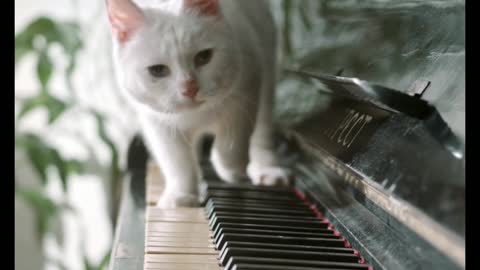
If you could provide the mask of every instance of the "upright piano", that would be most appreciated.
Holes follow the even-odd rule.
[[[277,111],[278,132],[276,138],[277,153],[284,165],[292,169],[295,179],[293,187],[260,187],[247,184],[228,185],[219,181],[208,161],[209,141],[205,142],[202,166],[207,184],[203,207],[161,210],[153,206],[162,190],[162,172],[152,163],[140,135],[132,140],[128,155],[128,171],[122,196],[110,266],[111,270],[156,269],[279,269],[303,270],[320,269],[465,269],[465,146],[462,125],[459,121],[464,121],[464,109],[460,106],[465,93],[463,31],[464,3],[456,1],[425,1],[386,5],[376,1],[364,1],[356,7],[343,5],[349,1],[328,1],[329,15],[340,14],[352,19],[342,22],[326,20],[333,28],[353,24],[360,28],[370,26],[372,22],[382,22],[377,28],[399,26],[399,33],[392,33],[392,38],[378,29],[357,44],[359,57],[352,54],[355,45],[336,51],[337,55],[351,55],[351,60],[315,59],[318,51],[307,53],[302,61],[285,69],[280,88],[279,101],[292,104],[289,108]],[[361,48],[367,48],[366,55],[361,55]],[[397,44],[392,44],[389,39],[396,39]]]

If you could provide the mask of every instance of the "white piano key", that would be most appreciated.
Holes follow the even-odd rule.
[[[208,270],[212,269],[217,270],[222,269],[218,264],[218,251],[215,250],[211,236],[206,215],[203,208],[193,208],[161,209],[154,206],[163,190],[163,179],[161,173],[155,165],[149,164],[147,182],[147,201],[145,233],[145,251],[144,270],[157,270],[161,269],[178,270],[188,269],[193,270]]]

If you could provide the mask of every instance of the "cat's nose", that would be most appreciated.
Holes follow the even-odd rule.
[[[185,88],[183,92],[182,91],[182,95],[187,96],[185,97],[195,98],[199,90],[196,80],[190,79],[185,82]]]

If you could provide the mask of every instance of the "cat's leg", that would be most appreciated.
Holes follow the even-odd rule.
[[[219,126],[216,132],[214,142],[211,153],[211,161],[216,172],[222,180],[232,183],[239,182],[247,178],[246,169],[248,162],[248,156],[249,138],[252,132],[253,128],[252,116],[246,115],[246,111],[237,111],[230,117],[226,117]]]
[[[187,137],[179,131],[174,132],[165,127],[153,126],[145,127],[143,129],[149,147],[165,178],[165,185],[164,190],[156,205],[162,208],[188,207],[199,206],[199,192],[198,188],[199,170],[193,147]]]
[[[199,134],[194,134],[193,139],[194,146],[195,152],[196,164],[198,164],[197,168],[198,170],[198,174],[197,172],[199,182],[198,183],[199,191],[199,195],[200,201],[204,201],[206,197],[208,185],[203,175],[203,172],[201,167],[202,163],[202,159],[204,158],[204,146],[205,142],[209,136],[208,134],[204,134],[200,132]]]
[[[273,123],[274,95],[274,83],[273,74],[267,77],[267,79],[262,87],[260,95],[260,105],[258,109],[254,131],[251,137],[249,153],[250,161],[247,170],[248,175],[256,185],[290,185],[291,175],[289,170],[280,166],[274,150],[274,139],[273,134],[274,130]]]

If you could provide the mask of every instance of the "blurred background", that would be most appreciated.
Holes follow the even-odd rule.
[[[128,143],[137,129],[135,117],[119,94],[112,69],[110,37],[103,0],[15,0],[15,270],[55,269],[82,270],[106,269],[111,249]],[[281,37],[281,66],[301,69],[328,74],[341,74],[375,82],[405,92],[416,79],[431,80],[433,89],[423,97],[435,105],[463,143],[465,137],[464,24],[464,1],[449,0],[443,1],[329,0],[270,0]],[[276,116],[283,121],[295,121],[322,101],[311,89],[300,89],[301,84],[289,79],[285,72],[278,79]]]

